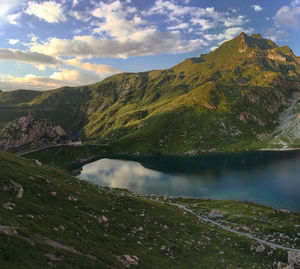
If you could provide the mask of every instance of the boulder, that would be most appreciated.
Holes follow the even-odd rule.
[[[293,251],[289,251],[288,254],[288,260],[289,266],[293,269],[300,269],[300,252]]]

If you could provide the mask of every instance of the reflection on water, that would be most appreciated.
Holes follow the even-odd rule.
[[[86,165],[83,167],[79,178],[103,186],[107,186],[121,188],[125,188],[138,193],[145,193],[162,195],[167,193],[173,196],[181,196],[220,199],[232,199],[252,201],[275,207],[288,209],[300,212],[300,156],[298,155],[288,158],[282,153],[284,158],[280,159],[277,152],[271,159],[269,153],[259,153],[260,158],[255,155],[247,154],[241,159],[240,157],[236,163],[236,154],[232,162],[232,156],[215,157],[209,156],[199,158],[180,158],[172,159],[165,157],[151,157],[133,161],[110,159],[102,159]],[[153,169],[146,168],[145,165],[152,168]]]

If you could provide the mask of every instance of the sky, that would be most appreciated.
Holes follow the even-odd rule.
[[[243,31],[248,34],[259,33],[265,38],[271,39],[279,45],[287,45],[300,57],[300,0],[111,0],[56,0],[43,1],[39,0],[0,0],[0,90],[28,89],[35,90],[45,90],[57,88],[64,86],[76,86],[89,84],[97,82],[111,75],[122,72],[135,72],[169,68],[189,57],[196,57],[203,53],[208,53],[219,46],[224,42],[233,38]]]

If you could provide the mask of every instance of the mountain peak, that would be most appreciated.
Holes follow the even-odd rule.
[[[249,36],[244,32],[241,32],[237,37],[239,39],[245,39]]]

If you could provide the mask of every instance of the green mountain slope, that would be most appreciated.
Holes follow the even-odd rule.
[[[140,197],[123,190],[96,187],[50,167],[0,151],[0,260],[1,268],[125,268],[129,266],[135,268],[274,268],[274,263],[287,261],[287,251],[278,249],[271,250],[269,246],[262,247],[259,242],[199,220],[195,215],[170,204],[179,203],[207,217],[213,212],[225,212],[224,221],[234,227],[241,227],[259,238],[267,238],[286,247],[299,248],[299,240],[294,240],[299,229],[299,214],[291,214],[248,203],[240,203],[233,201],[210,201],[191,199],[162,199],[152,200],[147,197]]]
[[[92,85],[81,87],[59,89],[42,93],[28,101],[10,107],[4,111],[0,108],[0,120],[4,121],[29,108],[38,115],[55,121],[66,130],[80,130],[86,138],[112,144],[124,152],[133,152],[163,154],[194,154],[211,151],[226,151],[252,149],[264,147],[266,142],[260,141],[278,126],[280,115],[296,97],[300,89],[300,69],[299,60],[287,46],[279,47],[271,41],[263,39],[260,35],[248,35],[241,33],[238,37],[221,45],[218,49],[206,55],[201,55],[197,58],[191,58],[167,70],[119,74]],[[6,93],[1,93],[0,101],[8,98]]]

